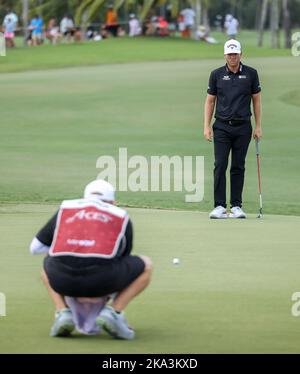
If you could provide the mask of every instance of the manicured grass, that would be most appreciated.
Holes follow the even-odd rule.
[[[72,44],[67,45],[65,44],[54,46],[47,44],[40,47],[24,48],[19,39],[18,46],[15,50],[7,50],[7,58],[0,58],[0,73],[5,72],[14,72],[28,70],[35,70],[60,68],[76,66],[136,62],[155,61],[196,60],[203,59],[218,58],[222,56],[223,52],[223,44],[226,39],[225,35],[220,33],[214,33],[220,44],[212,45],[191,40],[184,40],[180,38],[169,38],[165,39],[157,38],[138,38],[132,39],[128,38],[110,39],[99,42],[84,42],[78,45]],[[258,57],[291,56],[290,50],[282,49],[271,49],[267,40],[269,36],[267,32],[265,37],[266,41],[264,48],[257,48],[257,36],[256,32],[244,31],[240,35],[240,39],[243,44],[245,56]]]
[[[1,105],[0,136],[0,237],[0,291],[7,296],[7,317],[0,317],[0,353],[299,353],[299,320],[291,315],[291,295],[299,290],[299,217],[300,212],[299,137],[299,59],[293,58],[288,50],[257,49],[255,33],[243,32],[240,38],[244,46],[244,62],[258,69],[262,82],[264,136],[261,145],[264,210],[268,214],[260,221],[251,213],[248,220],[207,220],[207,212],[212,206],[213,147],[202,139],[203,106],[209,72],[222,64],[223,35],[216,35],[221,43],[215,46],[177,39],[125,39],[75,45],[45,46],[30,49],[18,48],[0,60],[0,99]],[[108,336],[86,337],[76,335],[69,339],[53,339],[48,336],[53,319],[53,306],[40,280],[42,257],[31,257],[28,252],[30,240],[56,209],[61,199],[81,197],[85,183],[97,177],[96,162],[99,156],[108,155],[118,157],[119,147],[127,147],[128,156],[139,155],[149,158],[154,155],[205,156],[204,200],[199,203],[185,203],[184,196],[187,192],[116,192],[121,205],[173,210],[129,209],[135,228],[135,253],[150,255],[154,262],[154,277],[150,288],[129,306],[126,316],[137,331],[137,339],[131,342],[113,341]],[[253,142],[249,150],[244,195],[244,207],[247,212],[257,213],[258,205],[256,159]],[[179,267],[172,264],[172,257],[180,257]]]
[[[43,256],[29,256],[28,247],[33,236],[55,210],[53,205],[19,205],[2,207],[0,218],[0,232],[2,240],[0,247],[0,291],[7,295],[7,317],[0,317],[0,353],[202,353],[300,353],[299,318],[291,316],[292,294],[299,290],[299,217],[267,216],[261,221],[250,215],[248,220],[233,220],[209,221],[206,214],[197,212],[182,212],[135,209],[129,210],[135,226],[135,253],[150,255],[154,262],[153,282],[147,291],[134,300],[127,309],[127,319],[136,328],[137,340],[130,342],[116,341],[105,335],[94,337],[75,336],[69,339],[50,338],[48,334],[53,320],[53,306],[39,277]],[[181,261],[177,267],[172,264],[172,257],[179,257]]]
[[[185,203],[184,196],[187,192],[119,192],[118,199],[124,205],[169,208],[192,209],[207,211],[212,208],[212,190],[213,146],[202,139],[203,102],[205,97],[209,72],[223,63],[222,58],[211,60],[135,63],[5,74],[0,75],[1,127],[0,149],[1,157],[0,171],[1,177],[0,202],[46,202],[81,196],[84,185],[90,180],[96,178],[100,170],[95,167],[98,156],[111,155],[118,159],[119,147],[128,147],[128,156],[139,155],[147,157],[154,155],[205,156],[205,183],[204,200],[199,203]],[[276,57],[272,58],[245,58],[244,62],[257,68],[260,74],[262,87],[264,137],[261,144],[264,209],[266,213],[299,215],[300,176],[298,171],[299,147],[299,128],[298,123],[300,111],[294,99],[299,93],[298,72],[299,60],[295,57]],[[244,195],[244,207],[247,212],[257,212],[258,204],[256,159],[253,142],[249,150]]]

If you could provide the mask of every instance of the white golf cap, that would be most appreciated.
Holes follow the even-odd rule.
[[[91,182],[85,187],[84,194],[84,198],[96,197],[101,200],[112,201],[116,200],[115,199],[115,190],[113,186],[109,183],[104,180],[98,179],[100,180],[95,180]]]
[[[234,39],[229,39],[224,45],[224,55],[232,53],[235,53],[240,54],[241,52],[241,45],[238,41]]]

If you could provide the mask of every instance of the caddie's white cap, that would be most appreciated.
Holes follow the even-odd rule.
[[[238,41],[234,39],[229,39],[224,45],[224,55],[232,53],[236,53],[240,54],[241,52],[241,45]]]
[[[84,194],[84,198],[88,198],[95,197],[101,200],[112,201],[116,200],[115,199],[115,190],[113,186],[109,183],[104,180],[98,179],[100,180],[95,180],[91,182],[85,187]]]

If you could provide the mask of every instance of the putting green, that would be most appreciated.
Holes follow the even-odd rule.
[[[7,317],[0,317],[0,353],[220,353],[230,352],[285,353],[300,352],[300,337],[299,333],[300,319],[291,315],[292,293],[300,291],[299,270],[300,257],[299,246],[299,233],[300,217],[266,215],[262,221],[252,215],[246,220],[209,220],[206,213],[181,211],[129,209],[135,228],[135,253],[148,254],[153,258],[155,268],[153,282],[147,291],[130,304],[127,311],[128,320],[136,328],[137,340],[130,342],[116,341],[107,336],[89,337],[77,335],[68,339],[52,338],[48,336],[53,316],[53,307],[39,278],[42,256],[29,256],[28,247],[32,237],[56,209],[55,205],[18,204],[1,206],[0,223],[0,234],[2,239],[0,247],[0,291],[7,295]],[[172,257],[180,257],[180,265],[172,265]]]

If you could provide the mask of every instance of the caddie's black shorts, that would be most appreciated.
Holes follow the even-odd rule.
[[[121,291],[131,284],[144,271],[145,267],[144,261],[140,257],[128,255],[130,256],[121,257],[109,260],[104,260],[103,263],[81,268],[70,267],[66,262],[61,262],[59,257],[46,256],[44,260],[44,269],[48,277],[51,287],[58,293],[64,296],[79,297],[98,297],[107,295]]]

